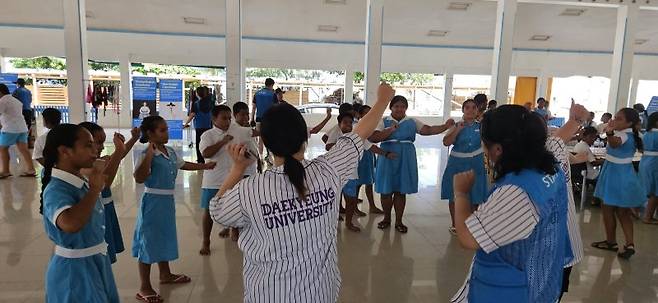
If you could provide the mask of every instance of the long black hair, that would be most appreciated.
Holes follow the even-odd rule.
[[[494,165],[494,179],[497,180],[509,173],[517,173],[524,169],[535,169],[551,175],[556,173],[556,160],[553,154],[546,149],[547,131],[545,124],[540,117],[530,112],[522,106],[516,105],[503,105],[484,114],[481,126],[482,140],[487,147],[494,144],[500,144],[503,152],[500,158]]]
[[[201,112],[206,113],[210,112],[212,109],[214,104],[212,104],[212,100],[210,97],[209,92],[209,88],[205,86],[200,86],[202,87],[197,87],[196,91],[200,98],[196,100],[198,108]]]
[[[79,124],[79,126],[80,126],[88,130],[92,135],[92,136],[97,132],[104,132],[104,128],[99,125],[95,123],[86,121]]]
[[[395,95],[397,96],[394,96],[389,105],[389,109],[392,109],[395,104],[399,102],[402,102],[408,109],[408,101],[405,97],[400,95]]]
[[[650,131],[654,128],[658,128],[658,112],[654,112],[648,117],[648,121],[646,131]]]
[[[145,118],[144,118],[140,126],[141,134],[140,143],[147,143],[149,142],[148,131],[154,131],[160,123],[166,123],[166,122],[162,117],[158,116],[149,116]]]
[[[643,143],[639,133],[639,129],[641,128],[640,122],[641,122],[639,114],[635,109],[631,108],[622,108],[619,112],[624,115],[626,121],[631,123],[631,128],[633,132],[635,147],[639,152],[643,152]]]
[[[305,183],[306,174],[302,163],[292,156],[299,152],[308,139],[307,134],[307,126],[305,120],[296,108],[286,103],[282,103],[272,107],[263,115],[261,125],[261,136],[266,147],[276,156],[284,158],[284,172],[292,183],[301,199],[305,199],[308,189]]]
[[[44,163],[44,167],[42,175],[42,183],[39,213],[43,214],[43,192],[47,186],[51,179],[53,168],[59,159],[58,147],[63,146],[73,148],[79,137],[80,133],[84,128],[79,125],[71,124],[59,124],[48,132],[43,152]]]

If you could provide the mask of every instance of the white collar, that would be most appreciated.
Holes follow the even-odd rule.
[[[388,116],[387,119],[395,121],[399,123],[404,122],[404,121],[412,119],[412,117],[411,119],[408,115],[404,115],[406,116],[400,120],[398,120],[392,117],[393,116]]]
[[[154,156],[158,156],[162,155],[164,158],[169,159],[169,156],[158,149],[157,148],[154,152]],[[170,154],[171,152],[172,151],[168,149],[167,146],[164,146],[167,150]]]
[[[633,132],[632,128],[628,128],[624,129],[617,132],[624,133],[629,133]]]
[[[55,168],[53,168],[52,171],[51,176],[55,178],[59,179],[67,183],[76,187],[77,188],[83,188],[84,184],[86,184],[86,180],[83,179],[77,176],[65,171]]]

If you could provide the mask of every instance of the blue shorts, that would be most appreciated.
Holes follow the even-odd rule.
[[[200,201],[200,207],[203,209],[208,209],[209,207],[209,201],[216,195],[219,190],[220,189],[211,189],[203,188],[202,191]]]
[[[358,198],[358,194],[357,189],[358,185],[358,179],[353,179],[355,180],[349,180],[343,188],[343,195],[344,193],[347,197],[354,198]]]
[[[8,147],[14,145],[18,143],[27,143],[28,141],[28,133],[26,132],[22,133],[18,133],[0,132],[0,146],[3,147]]]

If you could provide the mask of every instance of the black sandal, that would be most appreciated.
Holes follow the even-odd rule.
[[[391,222],[389,221],[382,221],[378,223],[377,226],[378,229],[387,229],[391,226]]]
[[[629,258],[635,254],[634,244],[630,244],[628,245],[624,245],[624,251],[618,253],[618,257],[619,257],[626,260],[631,259]]]
[[[591,246],[595,248],[604,250],[613,251],[618,251],[618,244],[616,243],[611,243],[606,240],[602,241],[600,241],[592,243]]]
[[[399,231],[397,232],[403,233],[403,234],[408,232],[408,230],[407,226],[406,226],[402,224],[396,224],[395,227],[396,231]]]

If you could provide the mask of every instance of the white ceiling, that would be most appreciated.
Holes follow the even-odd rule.
[[[323,0],[243,0],[243,35],[249,37],[279,38],[301,40],[322,40],[348,42],[359,42],[365,39],[366,0],[347,0],[345,4],[328,4]],[[496,4],[492,1],[475,1],[467,11],[447,10],[448,0],[385,0],[384,42],[394,44],[409,44],[489,47],[493,44]],[[210,35],[223,35],[225,29],[224,0],[87,0],[87,10],[94,15],[86,20],[89,29]],[[616,9],[588,7],[583,15],[578,17],[559,16],[569,6],[527,3],[519,3],[513,45],[517,48],[610,51],[613,47],[616,18]],[[0,24],[63,26],[62,0],[23,0],[7,2],[0,11]],[[642,10],[640,17],[638,38],[649,39],[647,43],[637,47],[637,52],[655,52],[658,48],[658,11]],[[182,17],[197,17],[206,19],[206,25],[185,24]],[[317,32],[317,25],[335,25],[340,28],[336,33]],[[445,30],[450,32],[446,37],[427,37],[428,30]],[[552,36],[547,42],[529,41],[530,36],[537,34]]]

